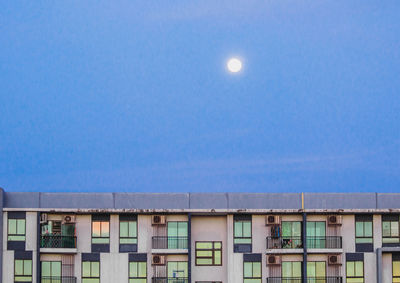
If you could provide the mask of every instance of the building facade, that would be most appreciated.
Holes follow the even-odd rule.
[[[7,192],[0,190],[2,244],[0,277],[3,283],[20,282],[67,283],[227,283],[373,283],[400,282],[400,237],[399,232],[400,194],[365,193],[361,194],[292,194],[188,193],[184,194],[118,193],[33,193]]]

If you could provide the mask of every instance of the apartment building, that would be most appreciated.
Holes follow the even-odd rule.
[[[399,232],[400,194],[367,193],[363,194],[297,194],[181,193],[154,194],[130,193],[33,193],[7,192],[0,190],[2,241],[0,277],[3,283],[20,282],[67,283],[223,283],[360,283],[379,283],[400,282],[400,237]]]

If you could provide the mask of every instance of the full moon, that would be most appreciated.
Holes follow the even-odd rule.
[[[242,62],[237,58],[230,58],[227,63],[227,67],[230,72],[235,73],[239,72],[242,68]]]

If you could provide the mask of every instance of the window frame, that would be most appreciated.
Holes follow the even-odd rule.
[[[14,258],[14,283],[31,282],[33,281],[33,260],[31,259],[20,259],[16,258],[15,260]],[[16,274],[16,262],[18,261],[22,261],[23,274],[20,275]],[[31,274],[26,275],[25,272],[25,261],[30,261],[30,266]],[[16,277],[27,277],[27,279],[31,278],[30,279],[30,281],[28,280],[28,281],[24,280],[25,281],[20,281],[16,280]]]
[[[373,220],[356,220],[355,223],[355,243],[358,244],[373,244],[374,242],[374,229]],[[365,234],[365,223],[371,223],[371,236],[366,237]],[[363,236],[357,236],[357,223],[363,223]],[[360,242],[356,241],[359,239],[369,239],[372,241],[368,242],[363,242],[365,241]]]
[[[243,282],[245,283],[247,279],[248,280],[259,280],[259,283],[262,283],[262,262],[256,261],[244,261],[243,264]],[[251,274],[252,272],[252,277],[245,277],[245,265],[247,264],[251,264],[252,268]],[[254,277],[254,264],[259,264],[260,266],[260,276],[258,277]]]
[[[101,266],[100,261],[96,260],[84,260],[83,262],[82,260],[81,271],[81,279],[82,283],[83,283],[85,279],[93,280],[98,279],[98,281],[99,283],[102,281],[100,280],[101,274]],[[84,270],[83,266],[85,262],[89,262],[90,264],[90,273],[91,277],[84,277],[83,274],[83,270]],[[98,274],[100,275],[97,277],[93,277],[92,274],[92,263],[98,263],[99,267]]]
[[[392,282],[395,283],[400,282],[400,270],[399,271],[398,275],[395,275],[394,271],[395,269],[394,270],[394,265],[396,262],[399,266],[400,269],[400,267],[400,261],[398,260],[393,260],[392,263]],[[395,280],[396,278],[396,282]]]
[[[352,260],[350,261],[346,261],[346,282],[353,283],[351,282],[364,283],[365,281],[365,265],[363,260]],[[354,265],[354,271],[356,274],[356,264],[357,262],[361,262],[363,267],[362,270],[362,277],[358,276],[349,276],[348,273],[348,264],[351,263]],[[347,279],[354,279],[359,281],[352,281]]]
[[[26,241],[26,218],[8,218],[7,221],[7,241],[9,241],[14,242],[12,241],[22,242]],[[12,220],[16,221],[16,225],[15,230],[16,228],[16,234],[11,234],[9,233],[10,225],[10,221]],[[24,221],[24,233],[22,234],[18,234],[18,221]],[[23,237],[23,240],[14,239],[10,239],[10,237]]]
[[[233,240],[234,244],[236,244],[241,245],[239,244],[247,245],[251,245],[252,243],[252,219],[248,220],[247,220],[237,219],[239,220],[234,220],[233,231]],[[243,234],[243,225],[245,222],[249,222],[250,224],[250,237],[244,237]],[[241,222],[241,226],[242,236],[236,236],[236,225]],[[237,242],[235,241],[238,240],[246,240],[249,239],[250,241],[249,243]]]
[[[91,227],[91,243],[94,244],[110,244],[110,232],[111,234],[110,227],[110,220],[92,220]],[[94,236],[93,233],[93,226],[95,222],[100,222],[100,236]],[[101,237],[102,231],[102,223],[108,223],[108,237],[102,236]],[[94,242],[95,239],[106,239],[109,241],[105,242]]]
[[[129,261],[128,264],[128,282],[131,283],[131,280],[146,280],[145,282],[147,283],[148,270],[147,269],[147,261]],[[135,264],[139,265],[140,263],[144,263],[145,265],[145,270],[146,272],[145,277],[138,277],[140,276],[131,277],[131,264]],[[138,270],[139,270],[138,266],[137,269]],[[139,275],[138,273],[137,275]]]
[[[382,220],[382,243],[384,244],[389,243],[400,243],[400,222],[398,219],[397,221],[391,220]],[[390,232],[391,236],[384,236],[383,230],[384,232],[384,227],[383,227],[385,222],[388,223],[390,223]],[[397,236],[392,236],[392,223],[397,223]],[[398,241],[391,241],[389,240],[394,240],[395,239]],[[385,239],[388,240],[390,241],[385,241]]]
[[[223,264],[223,252],[222,241],[196,241],[195,244],[195,266],[222,266]],[[198,242],[199,243],[210,243],[212,244],[212,248],[210,249],[202,249],[197,247]],[[212,255],[211,257],[207,256],[198,256],[197,253],[199,251],[209,251],[213,254]],[[211,259],[212,263],[210,264],[202,264],[198,263],[197,259]],[[215,253],[219,251],[220,253],[221,257],[220,263],[215,263],[215,258],[216,260]],[[215,248],[215,244],[216,244],[218,243],[220,244],[220,248]]]
[[[120,220],[119,223],[119,244],[138,244],[138,224],[137,220]],[[131,222],[135,222],[136,232],[136,236],[134,237],[129,237],[129,223]],[[128,223],[128,237],[121,237],[121,223]],[[134,243],[124,243],[120,241],[123,239],[132,239],[136,242]]]

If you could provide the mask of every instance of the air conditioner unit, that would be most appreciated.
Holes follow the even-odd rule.
[[[41,213],[40,216],[40,223],[43,224],[48,222],[48,214],[46,213]]]
[[[328,264],[331,265],[340,265],[342,264],[341,257],[340,255],[329,255],[328,258]]]
[[[342,225],[342,216],[338,215],[329,215],[328,218],[328,225]]]
[[[166,216],[164,215],[153,215],[152,218],[152,225],[165,225],[166,223]]]
[[[63,222],[63,224],[68,223],[75,223],[76,221],[75,215],[65,215],[63,218],[62,224]]]
[[[280,223],[280,217],[276,215],[267,215],[265,221],[265,222],[267,226],[274,225],[279,225]]]
[[[152,265],[165,265],[165,256],[159,255],[153,255],[152,258]]]
[[[281,263],[281,257],[276,255],[267,255],[267,265],[280,265]]]

